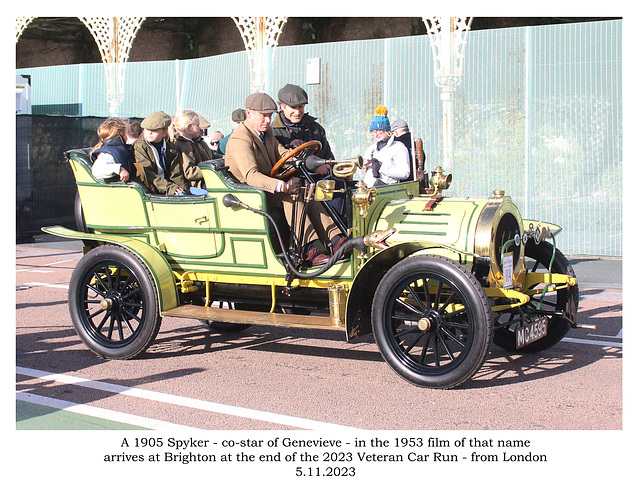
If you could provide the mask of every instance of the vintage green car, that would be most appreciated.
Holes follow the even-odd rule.
[[[348,341],[372,332],[381,354],[395,372],[414,385],[433,388],[452,388],[471,378],[483,364],[493,342],[505,349],[536,352],[554,345],[577,323],[578,284],[571,266],[554,244],[558,225],[522,219],[517,207],[503,191],[495,191],[487,199],[449,198],[442,195],[452,179],[439,168],[425,176],[417,165],[415,180],[368,190],[362,182],[344,181],[345,189],[336,189],[334,180],[314,181],[312,153],[318,146],[311,142],[292,150],[272,172],[278,176],[301,175],[305,186],[304,200],[323,202],[350,239],[321,267],[305,267],[301,261],[295,233],[303,226],[288,226],[279,211],[268,212],[265,192],[238,182],[220,159],[200,163],[209,195],[155,196],[135,182],[105,182],[94,178],[86,148],[65,153],[75,175],[79,195],[77,231],[58,226],[42,228],[46,233],[83,240],[85,251],[70,280],[69,307],[74,328],[90,350],[107,359],[130,359],[143,353],[157,336],[163,316],[198,319],[214,330],[241,330],[253,325],[274,325],[343,331]],[[360,160],[333,161],[333,174],[340,179],[350,179]],[[328,205],[334,195],[347,196],[346,220]]]

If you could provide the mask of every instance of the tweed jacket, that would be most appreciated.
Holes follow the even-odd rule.
[[[134,143],[135,163],[142,182],[151,192],[156,193],[173,195],[177,191],[179,187],[188,191],[189,184],[184,176],[183,168],[180,159],[179,151],[174,143],[170,142],[165,139],[166,153],[166,162],[169,172],[164,172],[164,178],[160,173],[157,162],[157,154],[155,148],[150,144],[142,136]]]
[[[206,153],[201,146],[196,143],[198,141],[188,139],[182,136],[178,136],[174,143],[180,152],[180,157],[182,164],[184,175],[191,186],[203,188],[203,176],[202,172],[198,166],[203,160],[210,160],[206,157]]]
[[[257,132],[245,120],[235,129],[228,141],[225,152],[225,163],[233,175],[240,181],[270,193],[275,193],[279,180],[270,176],[270,172],[275,163],[289,151],[275,139],[272,129],[270,127],[265,134],[265,143],[263,144]]]

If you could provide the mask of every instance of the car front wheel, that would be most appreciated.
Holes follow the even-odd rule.
[[[112,245],[104,245],[91,250],[78,262],[71,279],[69,289],[69,306],[72,322],[77,333],[90,350],[102,357],[109,359],[130,359],[144,352],[155,338],[160,328],[161,318],[159,314],[158,297],[155,284],[148,269],[136,255],[124,248]]]
[[[489,302],[479,282],[464,266],[443,256],[421,255],[405,259],[394,266],[385,274],[376,291],[372,307],[372,319],[374,336],[383,357],[394,371],[409,382],[422,387],[437,388],[452,388],[466,381],[476,373],[486,358],[492,339],[491,310]]]

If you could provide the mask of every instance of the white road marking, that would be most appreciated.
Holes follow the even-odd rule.
[[[621,339],[622,339],[622,329],[620,329],[620,331],[614,336],[605,335],[589,334],[586,335],[590,336],[595,336],[604,338]]]
[[[69,288],[68,284],[53,284],[49,283],[33,282],[28,282],[24,284],[27,285],[33,286],[48,287],[64,289],[68,289]]]
[[[45,264],[46,267],[51,266],[63,263],[66,263],[71,262],[76,259],[66,259],[68,260],[64,260],[51,263],[47,264]]]
[[[358,429],[345,426],[317,421],[291,416],[239,407],[163,393],[82,378],[16,366],[16,374],[68,384],[74,384],[93,389],[154,401],[161,402],[223,414],[305,429],[315,430],[324,429],[337,429],[356,430]]]
[[[570,338],[563,338],[562,341],[575,343],[582,344],[586,344],[602,346],[609,347],[618,347],[622,348],[624,344],[608,341],[599,341],[586,339]]]
[[[98,418],[155,430],[181,429],[179,430],[200,430],[197,428],[193,428],[189,426],[181,425],[129,414],[86,405],[73,403],[65,401],[28,393],[16,392],[16,399],[22,401],[45,406],[66,411]]]

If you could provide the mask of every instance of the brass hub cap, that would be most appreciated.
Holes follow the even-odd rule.
[[[105,310],[110,310],[113,306],[113,300],[109,298],[104,298],[100,303],[100,307]]]
[[[431,322],[428,318],[424,317],[418,321],[418,328],[422,331],[426,331],[430,329],[431,327]]]

